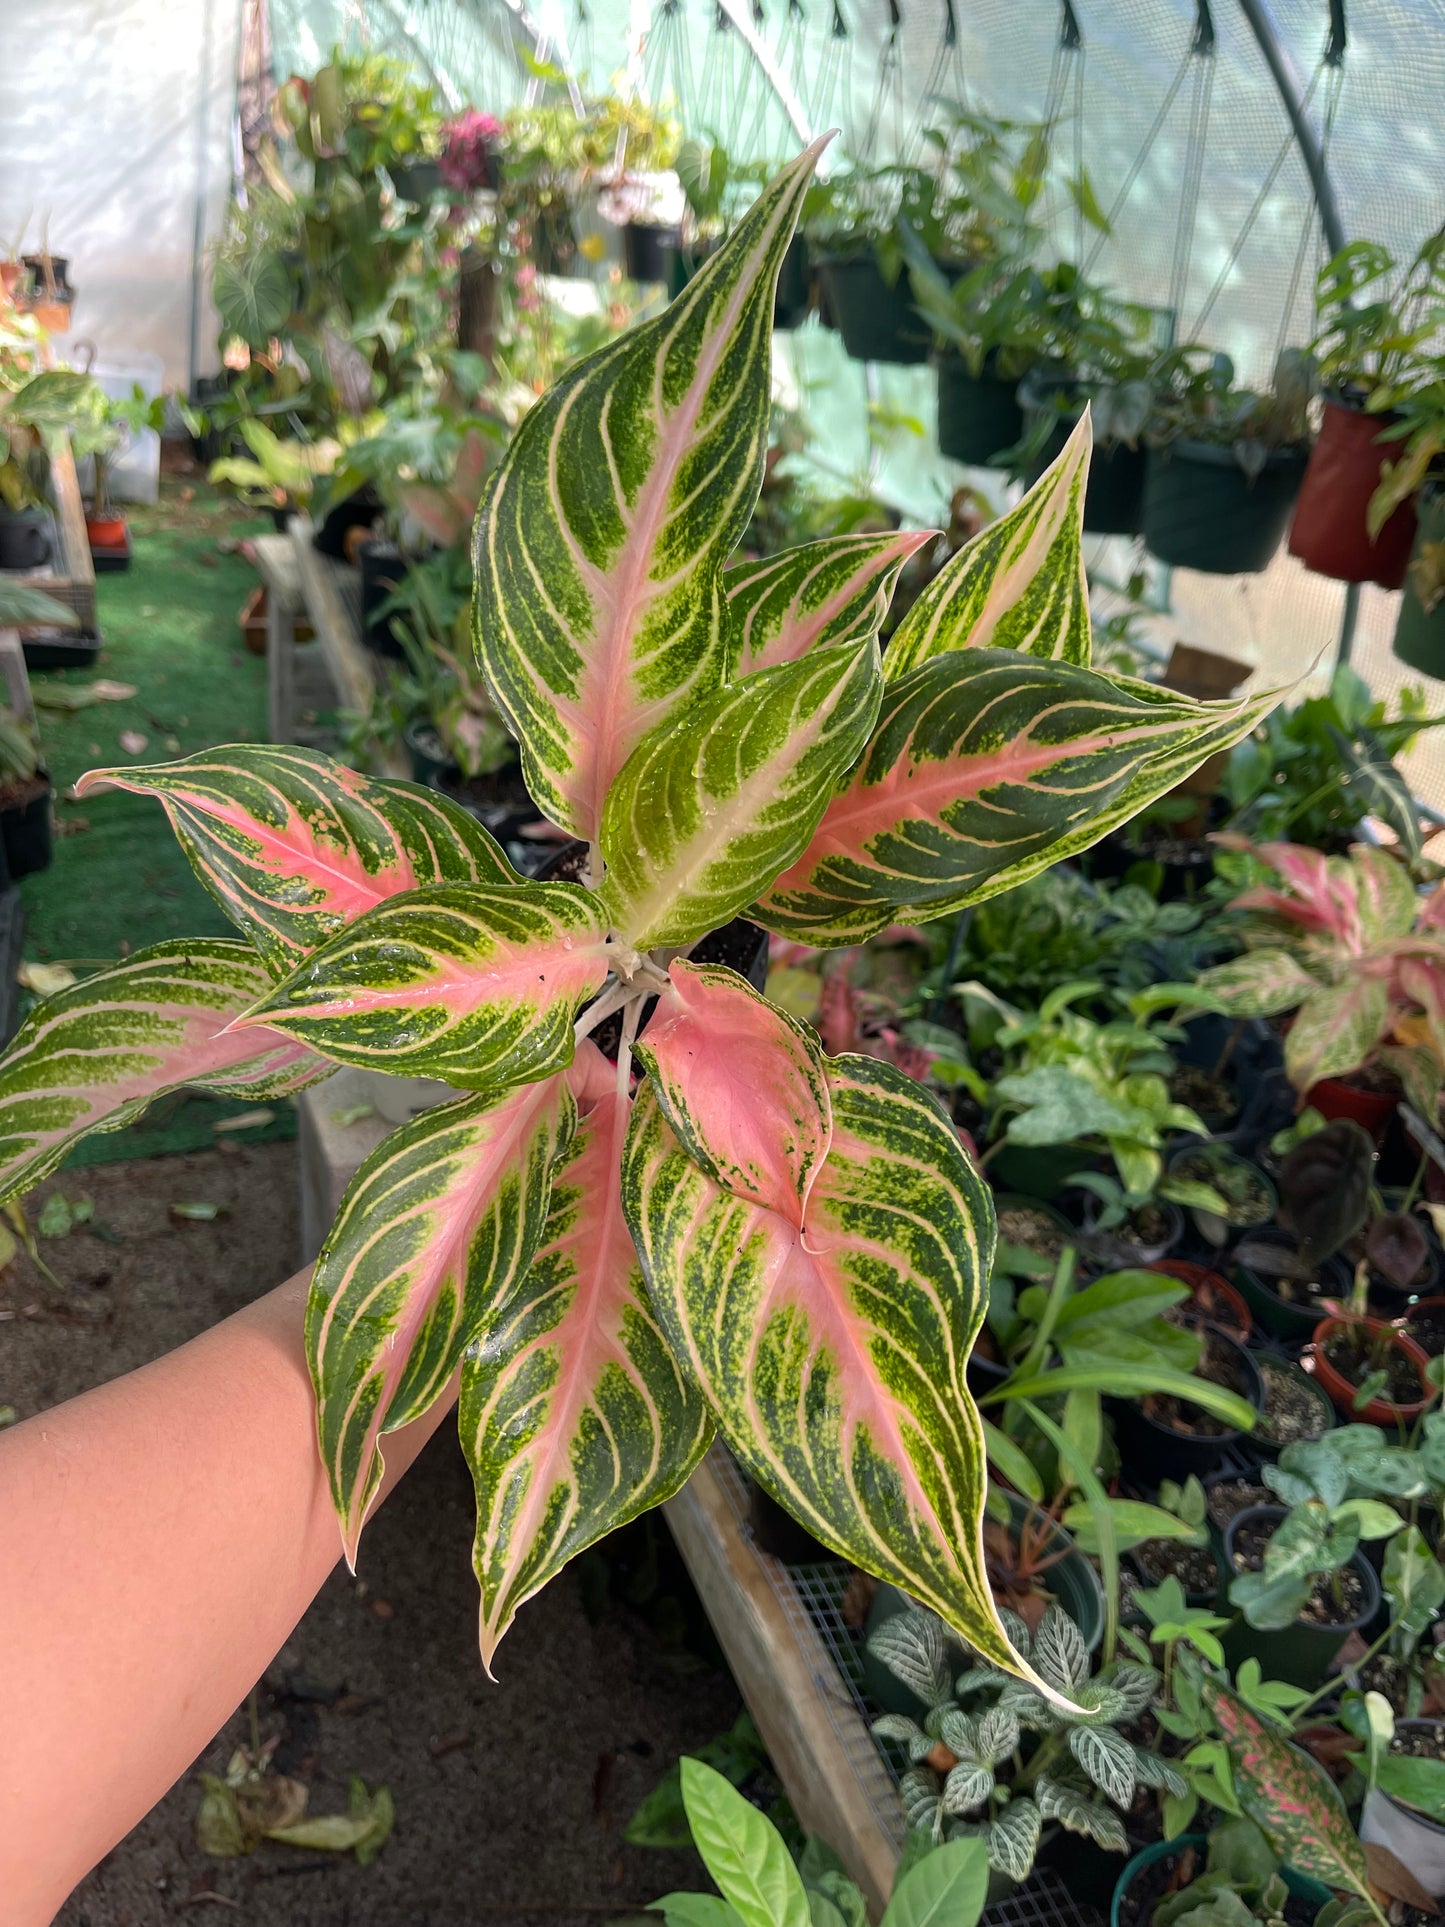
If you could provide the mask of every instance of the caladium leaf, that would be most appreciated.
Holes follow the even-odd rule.
[[[249,946],[230,940],[170,940],[142,951],[113,968],[49,997],[28,1016],[0,1065],[0,1199],[22,1195],[58,1166],[76,1141],[96,1131],[119,1129],[137,1117],[154,1098],[184,1086],[260,1100],[290,1095],[331,1072],[333,1064],[273,1029],[230,1030],[231,1023],[269,986],[268,973]]]
[[[528,412],[483,497],[474,542],[475,636],[484,674],[518,739],[531,792],[545,813],[580,837],[595,841],[611,782],[645,734],[719,688],[728,668],[722,566],[745,529],[761,484],[769,412],[772,303],[777,274],[823,142],[819,140],[775,179],[667,312],[583,360]]]
[[[868,641],[813,652],[802,660],[759,672],[690,705],[686,717],[664,725],[640,743],[607,797],[600,842],[608,867],[603,894],[615,927],[637,949],[683,944],[732,920],[808,843],[840,780],[861,753],[877,714],[882,690],[876,643]]]
[[[901,565],[919,548],[936,538],[931,530],[883,534],[855,534],[828,538],[728,567],[724,580],[729,617],[730,671],[735,678],[799,658],[814,649],[876,636],[882,626]]]
[[[1262,1829],[1281,1861],[1333,1888],[1348,1888],[1363,1895],[1369,1888],[1365,1856],[1333,1781],[1313,1758],[1294,1746],[1254,1714],[1221,1682],[1207,1675],[1200,1682],[1204,1702],[1233,1761],[1235,1789],[1246,1814]]]
[[[481,1651],[486,1666],[519,1607],[586,1546],[680,1490],[713,1436],[711,1415],[668,1347],[646,1293],[619,1199],[618,1176],[630,1105],[614,1087],[583,1110],[571,1146],[553,1169],[550,1209],[540,1241],[520,1287],[467,1355],[462,1378],[460,1432],[477,1491],[478,1517],[474,1562],[481,1589]],[[594,1044],[585,1039],[581,1052],[601,1060]]]
[[[731,969],[676,960],[669,968],[670,989],[661,997],[636,1050],[671,1126],[690,1155],[718,1185],[745,1199],[756,1200],[802,1225],[810,1188],[831,1141],[831,1100],[819,1041],[811,1031],[782,1012]]]
[[[271,1025],[346,1063],[393,1072],[435,1076],[465,1087],[486,1087],[543,1077],[571,1062],[575,1013],[607,977],[606,934],[595,895],[567,883],[525,883],[512,887],[435,886],[383,903],[304,960],[290,976],[275,984],[240,1022]]]
[[[879,1060],[846,1055],[826,1064],[833,1128],[827,1157],[813,1179],[804,1221],[723,1189],[687,1155],[647,1080],[636,1102],[623,1168],[623,1199],[650,1291],[674,1350],[703,1389],[729,1445],[754,1478],[825,1544],[931,1606],[987,1659],[1042,1686],[1011,1645],[992,1598],[984,1567],[982,1527],[986,1474],[982,1429],[963,1372],[981,1320],[994,1235],[990,1196],[944,1116],[915,1082]],[[700,1102],[689,1104],[696,1136],[711,1140],[710,1119]],[[673,1102],[682,1084],[673,1063]]]
[[[349,1562],[354,1566],[361,1527],[382,1475],[381,1435],[424,1414],[446,1386],[461,1357],[525,1274],[545,1222],[553,1162],[569,1141],[576,1109],[565,1077],[552,1078],[426,1110],[395,1131],[366,1159],[348,1187],[313,1272],[306,1317],[306,1347],[316,1393],[319,1443]]]
[[[159,798],[197,875],[221,908],[279,974],[384,899],[428,884],[477,882],[504,885],[520,881],[501,849],[476,821],[437,793],[413,783],[367,778],[313,750],[277,745],[230,745],[167,764],[91,771],[76,784],[78,795],[109,786]]]
[[[1143,683],[989,647],[932,657],[887,688],[879,720],[860,761],[825,811],[808,847],[773,883],[752,913],[771,930],[823,946],[857,943],[901,918],[914,921],[943,916],[1002,892],[1090,845],[1171,788],[1206,757],[1243,736],[1277,700],[1272,692],[1226,703],[1201,703]]]
[[[1082,557],[1082,515],[1093,434],[1087,408],[1059,455],[1015,508],[973,536],[923,591],[892,638],[883,664],[886,679],[896,680],[932,657],[972,647],[1004,648],[1087,668],[1092,658],[1087,585]]]

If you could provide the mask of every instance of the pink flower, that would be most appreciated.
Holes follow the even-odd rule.
[[[501,124],[496,118],[473,109],[469,109],[444,127],[445,147],[438,165],[442,180],[452,189],[468,193],[484,188],[495,188],[498,183],[498,158],[503,132]]]

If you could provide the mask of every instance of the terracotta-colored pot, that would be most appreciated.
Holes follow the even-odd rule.
[[[1431,1405],[1434,1395],[1425,1376],[1429,1363],[1426,1353],[1415,1342],[1382,1320],[1331,1317],[1321,1321],[1315,1330],[1305,1361],[1331,1396],[1338,1410],[1349,1420],[1390,1427],[1400,1420],[1411,1422]],[[1332,1365],[1324,1353],[1325,1342],[1337,1331],[1354,1324],[1362,1325],[1371,1336],[1389,1332],[1393,1349],[1399,1349],[1418,1372],[1423,1395],[1419,1400],[1398,1404],[1378,1397],[1356,1411],[1354,1404],[1358,1389]]]
[[[99,517],[87,516],[86,521],[87,538],[92,549],[120,549],[125,547],[127,542],[127,524],[125,516],[113,514]]]
[[[1402,588],[1417,525],[1412,502],[1405,503],[1393,513],[1373,542],[1368,535],[1367,506],[1379,483],[1383,464],[1400,460],[1401,440],[1379,440],[1399,418],[1386,414],[1371,414],[1340,399],[1326,396],[1320,433],[1310,455],[1289,535],[1288,550],[1311,570],[1340,581],[1359,583],[1371,581],[1391,591]]]
[[[1305,1095],[1305,1104],[1315,1109],[1328,1121],[1347,1118],[1359,1123],[1379,1146],[1399,1101],[1398,1094],[1384,1093],[1359,1088],[1342,1079],[1329,1078],[1312,1085]]]
[[[1252,1335],[1254,1323],[1252,1312],[1240,1292],[1218,1271],[1192,1261],[1167,1259],[1150,1265],[1146,1268],[1185,1283],[1193,1297],[1198,1298],[1205,1287],[1214,1302],[1212,1321],[1243,1343]]]
[[[0,289],[7,295],[12,296],[21,279],[25,269],[19,261],[0,260]]]

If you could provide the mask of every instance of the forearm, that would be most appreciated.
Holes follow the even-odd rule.
[[[282,1646],[340,1555],[340,1538],[315,1445],[313,1398],[301,1345],[307,1274],[300,1275],[215,1328],[152,1364],[25,1423],[0,1438],[0,1808],[0,1919],[5,1927],[42,1927],[74,1885],[158,1800],[228,1718]],[[445,1401],[426,1418],[386,1441],[389,1488],[445,1415]]]

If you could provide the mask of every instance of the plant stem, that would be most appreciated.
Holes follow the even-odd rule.
[[[635,997],[625,1006],[617,1062],[617,1089],[619,1097],[625,1100],[630,1094],[632,1054],[632,1046],[637,1034],[641,1011],[641,997]]]
[[[1422,1154],[1414,1176],[1401,1206],[1402,1213],[1408,1215],[1412,1210],[1422,1186],[1430,1159],[1428,1150],[1424,1150]]]
[[[1340,1675],[1331,1674],[1317,1690],[1291,1710],[1289,1717],[1292,1726],[1297,1727],[1303,1716],[1319,1701],[1338,1688],[1340,1681]],[[1388,1627],[1367,1649],[1356,1664],[1355,1670],[1359,1670],[1385,1646],[1391,1634]]]

